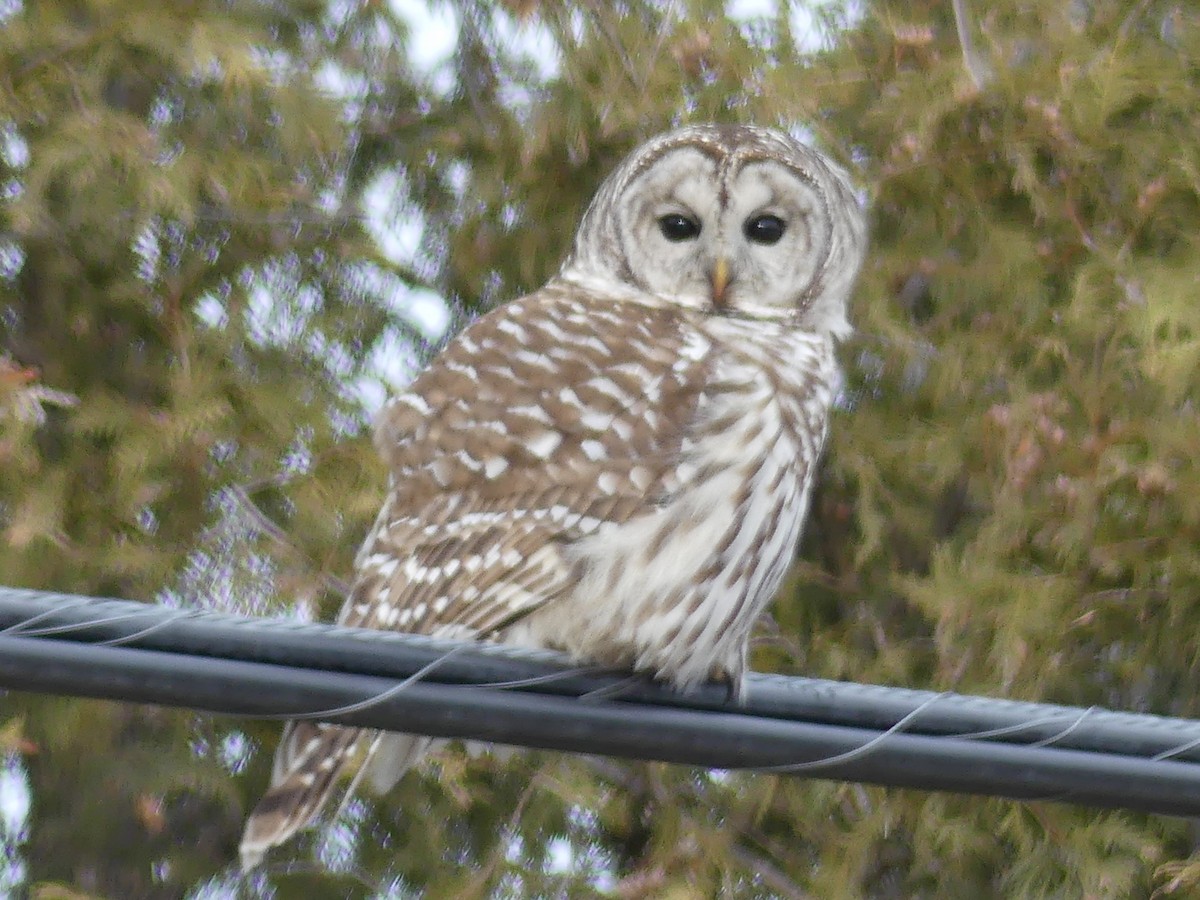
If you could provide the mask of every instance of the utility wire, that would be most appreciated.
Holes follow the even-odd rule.
[[[0,587],[0,688],[161,704],[242,716],[319,719],[398,731],[726,769],[753,769],[895,786],[1047,800],[1188,816],[1200,816],[1200,721],[751,673],[746,703],[727,702],[723,686],[711,685],[683,694],[622,673],[573,666],[549,652],[436,640],[419,636],[166,608],[120,601]]]

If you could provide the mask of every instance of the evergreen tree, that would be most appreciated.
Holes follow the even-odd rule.
[[[0,579],[8,584],[225,608],[331,616],[384,486],[360,399],[381,364],[410,368],[427,352],[409,289],[432,288],[466,315],[537,286],[556,268],[584,204],[611,164],[641,139],[681,121],[749,121],[802,129],[852,169],[872,208],[872,248],[853,314],[858,333],[841,351],[848,378],[803,553],[754,662],[762,670],[1193,716],[1200,579],[1200,467],[1195,458],[1200,380],[1200,26],[1172,0],[996,3],[864,3],[854,16],[822,6],[806,34],[793,8],[746,22],[713,0],[614,3],[458,0],[435,7],[459,25],[452,60],[433,74],[411,65],[405,20],[383,2],[24,3],[0,10]],[[482,896],[1109,896],[1188,895],[1200,882],[1187,823],[1159,817],[825,782],[526,753],[506,761],[448,751],[383,799],[356,799],[333,825],[272,857],[272,868],[240,884],[248,894]],[[125,705],[7,694],[0,702],[0,749],[28,779],[33,805],[20,855],[35,896],[173,897],[234,890],[233,856],[243,813],[264,785],[277,726]],[[363,217],[382,197],[394,222],[424,229],[419,251],[397,261]],[[522,48],[536,35],[555,66]]]

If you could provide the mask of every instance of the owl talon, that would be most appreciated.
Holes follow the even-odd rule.
[[[744,700],[745,685],[743,675],[735,674],[726,669],[718,669],[713,672],[712,680],[725,688],[724,702],[729,705],[740,705]]]
[[[740,678],[736,680],[731,678],[726,681],[726,693],[725,702],[728,704],[736,704],[741,702],[742,698],[742,686]]]

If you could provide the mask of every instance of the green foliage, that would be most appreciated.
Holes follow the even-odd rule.
[[[463,26],[446,73],[415,72],[405,49],[407,27],[385,3],[76,1],[11,5],[0,26],[0,564],[5,583],[257,611],[292,608],[331,615],[384,486],[358,397],[381,361],[427,353],[405,289],[430,287],[468,313],[538,285],[557,267],[583,206],[607,169],[643,137],[684,120],[750,121],[803,128],[854,171],[872,206],[873,247],[852,314],[859,333],[842,351],[848,382],[799,565],[773,612],[779,629],[756,652],[758,669],[1195,716],[1200,565],[1200,413],[1200,143],[1200,30],[1181,4],[1161,0],[974,4],[975,76],[966,70],[950,3],[869,2],[855,21],[825,6],[814,21],[832,38],[820,52],[788,13],[740,24],[715,0],[605,4],[528,0],[443,2]],[[334,825],[275,855],[268,873],[240,883],[230,868],[244,810],[265,784],[276,727],[147,708],[9,694],[0,701],[0,752],[21,759],[34,807],[21,851],[33,896],[181,897],[192,887],[284,897],[397,895],[458,896],[1186,896],[1200,881],[1186,828],[1167,819],[1073,808],[524,753],[506,762],[449,751],[382,801],[355,801]],[[389,259],[362,216],[383,195],[391,224],[422,223],[427,237],[411,259]],[[539,33],[558,50],[557,70],[546,76],[514,38]]]

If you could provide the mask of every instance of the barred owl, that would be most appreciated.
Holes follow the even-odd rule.
[[[605,181],[581,221],[571,253],[547,286],[488,313],[463,330],[379,416],[375,440],[391,471],[388,497],[356,561],[357,576],[339,619],[341,624],[559,649],[580,660],[633,668],[683,689],[714,676],[740,691],[751,627],[785,575],[797,544],[836,386],[835,341],[848,333],[847,300],[865,249],[865,221],[845,176],[826,157],[779,132],[751,127],[693,126],[660,135],[635,150]],[[353,759],[375,791],[385,791],[431,746],[428,738],[293,721],[285,728],[276,756],[271,786],[249,818],[240,852],[246,867],[316,817]]]

